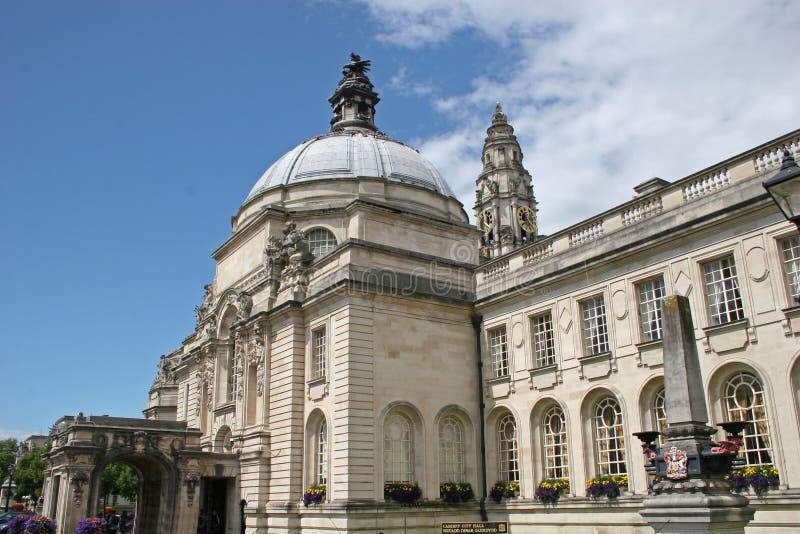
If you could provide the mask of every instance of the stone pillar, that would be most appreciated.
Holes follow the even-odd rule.
[[[645,500],[641,516],[657,533],[709,533],[744,534],[744,528],[753,517],[755,511],[748,507],[748,498],[732,494],[723,478],[730,468],[734,454],[715,454],[711,452],[711,436],[717,431],[707,425],[708,417],[693,324],[688,297],[670,296],[662,299],[663,346],[665,386],[665,405],[667,420],[666,443],[655,459],[657,473],[666,479],[655,487],[658,494]]]

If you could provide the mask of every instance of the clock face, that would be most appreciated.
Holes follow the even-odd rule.
[[[486,234],[490,232],[494,225],[494,217],[492,211],[488,209],[481,212],[478,217],[478,228]]]
[[[537,230],[537,225],[534,211],[530,207],[524,206],[519,208],[517,212],[517,216],[520,227],[528,233],[533,233]]]

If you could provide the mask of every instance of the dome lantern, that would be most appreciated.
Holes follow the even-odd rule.
[[[347,129],[359,128],[377,131],[374,121],[375,107],[380,100],[371,82],[366,74],[370,68],[370,61],[361,59],[359,55],[351,53],[349,63],[344,65],[342,69],[343,78],[337,86],[333,94],[328,100],[333,110],[333,117],[331,121],[331,133]]]

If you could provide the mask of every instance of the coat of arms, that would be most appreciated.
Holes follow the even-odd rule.
[[[686,452],[678,449],[673,445],[669,451],[663,456],[666,464],[666,477],[669,479],[684,479],[688,477],[687,470],[688,458]]]

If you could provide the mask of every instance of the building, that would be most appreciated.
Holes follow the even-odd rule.
[[[800,349],[800,239],[768,198],[761,184],[780,167],[782,146],[800,152],[800,129],[672,183],[655,177],[635,187],[634,199],[550,236],[538,235],[534,184],[511,126],[498,104],[487,132],[475,203],[476,228],[435,168],[421,154],[380,132],[373,121],[378,97],[367,75],[369,63],[354,55],[329,101],[334,111],[329,133],[302,142],[267,169],[232,219],[232,236],[213,253],[218,268],[197,309],[197,328],[176,350],[161,359],[143,420],[75,415],[57,421],[45,486],[45,512],[66,526],[96,511],[98,474],[109,460],[129,461],[142,474],[139,532],[211,533],[217,520],[225,532],[286,532],[437,532],[441,522],[487,518],[511,523],[514,532],[577,531],[651,532],[638,513],[649,488],[642,455],[632,432],[660,427],[664,423],[660,297],[675,293],[690,297],[712,423],[748,419],[743,458],[749,465],[772,464],[780,471],[781,486],[752,503],[758,510],[750,532],[791,531],[800,520],[800,466],[791,460],[800,453]],[[628,488],[613,505],[586,497],[586,480],[600,474],[628,474]],[[418,483],[424,500],[420,506],[407,508],[384,500],[384,483]],[[534,500],[535,485],[544,478],[568,478],[571,490],[554,508]],[[440,482],[469,482],[479,498],[460,505],[439,501]],[[496,481],[519,482],[519,496],[499,503],[479,499]],[[303,494],[312,485],[325,486],[323,503],[303,506]]]

